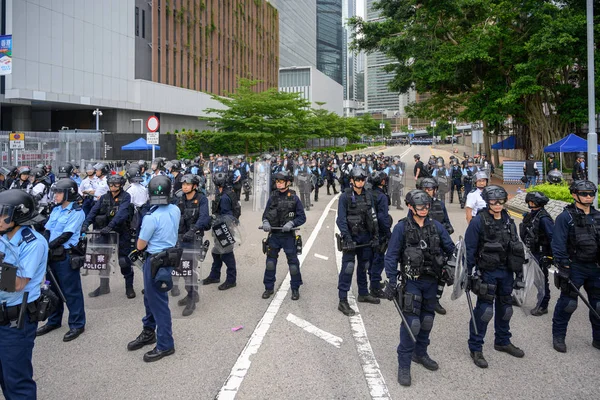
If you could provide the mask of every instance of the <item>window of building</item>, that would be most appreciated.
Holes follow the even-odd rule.
[[[145,10],[142,10],[142,38],[145,38]]]
[[[138,36],[139,36],[139,7],[135,7],[135,35]]]

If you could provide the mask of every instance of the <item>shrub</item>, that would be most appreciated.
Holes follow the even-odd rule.
[[[527,190],[528,192],[533,191],[538,191],[543,193],[550,199],[563,201],[569,203],[573,202],[573,199],[570,193],[569,188],[569,183],[564,182],[560,184],[552,184],[546,183],[537,185],[533,187],[529,187]],[[600,199],[599,202],[600,205]]]

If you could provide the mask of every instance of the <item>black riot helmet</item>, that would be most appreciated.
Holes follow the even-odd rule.
[[[100,162],[100,163],[95,164],[93,167],[96,171],[100,171],[103,176],[108,174],[110,169],[109,169],[108,165],[105,164]]]
[[[352,170],[350,174],[350,179],[363,179],[363,180],[367,178],[367,174],[365,170],[362,168],[358,166],[355,166]]]
[[[0,193],[0,217],[3,218],[5,223],[9,225],[11,221],[20,226],[31,225],[35,223],[33,220],[37,215],[34,198],[29,194],[22,190],[18,189],[10,189]],[[8,231],[0,232],[1,233],[5,233]]]
[[[506,201],[508,197],[506,190],[502,187],[497,185],[489,185],[491,186],[486,186],[483,190],[481,195],[484,201],[489,204],[490,200],[502,200]]]
[[[38,182],[42,180],[46,177],[46,174],[44,170],[36,167],[37,168],[32,169],[30,175],[34,177],[34,182]]]
[[[138,183],[142,182],[143,179],[140,173],[140,169],[139,165],[135,166],[131,166],[127,171],[126,176],[130,183]]]
[[[274,175],[274,179],[277,180],[283,180],[289,182],[293,180],[292,175],[290,171],[279,171]]]
[[[74,168],[72,164],[70,163],[66,163],[68,164],[61,165],[59,166],[58,171],[58,176],[59,178],[70,177],[72,173]]]
[[[420,185],[420,189],[430,188],[437,189],[438,189],[439,185],[436,179],[434,178],[425,178],[421,181]]]
[[[224,172],[217,172],[214,176],[213,180],[214,184],[218,187],[223,187],[226,185],[227,181],[228,174]]]
[[[47,175],[49,171],[46,165],[40,163],[35,166],[35,168],[41,169],[43,171],[44,175]]]
[[[555,157],[554,153],[550,153],[546,156],[549,158],[552,159],[556,158]]]
[[[165,169],[169,171],[174,171],[179,172],[181,169],[182,168],[181,163],[179,160],[170,160],[172,161],[168,161],[165,165]]]
[[[121,188],[122,189],[125,183],[125,178],[122,176],[118,174],[114,174],[116,175],[111,175],[107,178],[107,182],[108,186],[110,186],[114,184],[119,184]]]
[[[592,182],[588,180],[578,180],[572,182],[569,188],[571,194],[575,193],[576,194],[580,192],[592,192],[593,190],[594,194],[597,190],[597,189],[596,185]]]
[[[547,176],[547,181],[552,184],[558,184],[562,182],[562,174],[561,172],[557,170],[552,170],[554,171],[550,171]]]
[[[542,207],[546,205],[549,201],[549,198],[541,192],[537,191],[533,191],[527,193],[525,200],[529,207],[529,202],[535,203],[535,207]]]
[[[193,174],[185,174],[182,179],[182,183],[185,183],[199,186],[200,184],[200,180],[198,176]]]
[[[19,171],[19,175],[30,175],[31,171],[30,168],[25,166],[26,167],[21,167]]]
[[[408,192],[405,198],[405,204],[413,207],[427,205],[425,206],[430,206],[432,202],[432,198],[423,190],[416,189]]]
[[[168,205],[170,202],[170,197],[172,185],[171,181],[168,177],[163,175],[159,175],[152,178],[148,184],[149,198],[150,205]]]
[[[78,187],[76,182],[69,178],[63,178],[58,181],[52,185],[51,190],[54,198],[54,194],[63,193],[63,201],[56,203],[60,205],[66,201],[71,202],[77,201],[78,197]]]
[[[374,186],[380,186],[387,178],[388,177],[386,173],[382,171],[373,171],[371,175],[371,181]]]
[[[164,159],[160,157],[156,157],[152,162],[152,164],[151,166],[152,170],[163,170],[165,165],[164,163]]]

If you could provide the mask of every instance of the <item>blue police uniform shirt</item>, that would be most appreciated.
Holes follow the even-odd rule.
[[[77,245],[79,240],[79,233],[85,220],[85,214],[83,210],[78,207],[74,208],[73,209],[74,203],[70,203],[67,207],[57,206],[52,210],[48,222],[44,225],[45,229],[50,231],[50,242],[60,236],[62,233],[69,232],[74,233],[67,242],[63,244],[63,247],[68,249]]]
[[[241,178],[241,174],[239,170],[237,168],[235,171],[234,169],[233,176],[233,182],[235,182],[239,179],[237,178]]]
[[[161,205],[155,208],[153,207],[150,213],[145,215],[142,222],[139,238],[147,242],[147,252],[151,254],[156,254],[166,249],[175,247],[177,241],[179,224],[181,214],[178,206],[172,204],[167,205]]]
[[[80,186],[82,182],[81,178],[77,175],[73,175],[69,178],[72,180],[79,186]]]
[[[40,295],[41,285],[44,279],[48,257],[48,245],[44,237],[33,229],[28,227],[21,227],[14,235],[10,241],[5,233],[0,240],[0,251],[5,254],[4,262],[18,266],[17,276],[30,279],[23,291],[11,293],[0,290],[0,303],[6,301],[6,306],[13,306],[22,304],[22,298],[24,291],[29,292],[28,303],[38,299]]]

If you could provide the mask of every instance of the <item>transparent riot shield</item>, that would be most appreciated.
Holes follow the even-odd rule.
[[[226,254],[232,252],[237,247],[241,246],[243,239],[242,230],[239,221],[230,215],[221,215],[216,217],[212,227],[213,245],[212,252],[218,254]]]
[[[313,174],[305,172],[300,172],[297,174],[298,184],[298,196],[305,210],[309,210],[311,205],[310,198],[311,191],[313,183],[312,182]]]
[[[254,186],[253,190],[255,195],[253,197],[253,211],[263,211],[266,207],[270,195],[271,181],[270,177],[271,173],[271,167],[270,162],[256,162],[254,165],[254,175],[253,182]]]
[[[397,207],[397,208],[402,206],[402,199],[401,194],[403,186],[402,175],[396,175],[394,176],[390,176],[389,181],[389,191],[391,203],[391,207]]]
[[[401,161],[399,164],[400,164],[401,173],[400,174],[400,179],[402,183],[401,186],[400,193],[400,197],[403,198],[404,196],[406,185],[406,175],[407,177],[406,163]]]
[[[171,297],[181,309],[175,307],[171,307],[173,319],[182,317],[190,318],[199,314],[193,312],[197,306],[200,300],[200,289],[199,280],[203,273],[202,268],[209,246],[209,241],[198,235],[193,241],[187,242],[182,241],[182,235],[179,235],[178,247],[183,248],[183,254],[179,265],[172,271],[173,283],[173,287],[180,290],[171,291]],[[172,296],[175,292],[179,292],[178,296]]]
[[[478,168],[479,170],[480,171],[485,172],[488,179],[488,182],[491,178],[491,169],[490,164],[486,162],[485,164],[479,164]]]
[[[523,277],[519,284],[518,280],[517,283],[521,288],[513,290],[513,297],[526,316],[531,315],[531,311],[539,306],[545,294],[545,278],[542,270],[537,261],[530,251],[528,249],[526,255],[527,259],[526,262],[523,266]]]
[[[440,174],[437,178],[438,184],[438,199],[439,199],[445,202],[446,200],[446,196],[449,191],[450,187],[450,181],[448,177],[444,174],[444,175]]]
[[[466,250],[464,240],[462,236],[460,236],[456,244],[455,249],[456,263],[454,281],[451,297],[452,300],[456,300],[460,298],[465,291],[468,276],[467,272],[466,257]]]
[[[124,287],[124,281],[121,276],[118,259],[118,251],[119,235],[115,231],[108,234],[102,234],[98,231],[91,231],[86,234],[88,239],[86,252],[83,264],[80,270],[81,274],[82,289],[86,299],[85,303],[86,307],[97,308],[104,308],[113,305],[109,295],[102,295],[91,298],[87,296],[99,288],[101,292],[106,292],[111,282]],[[116,293],[123,293],[123,290],[118,290],[115,288],[110,288]]]

